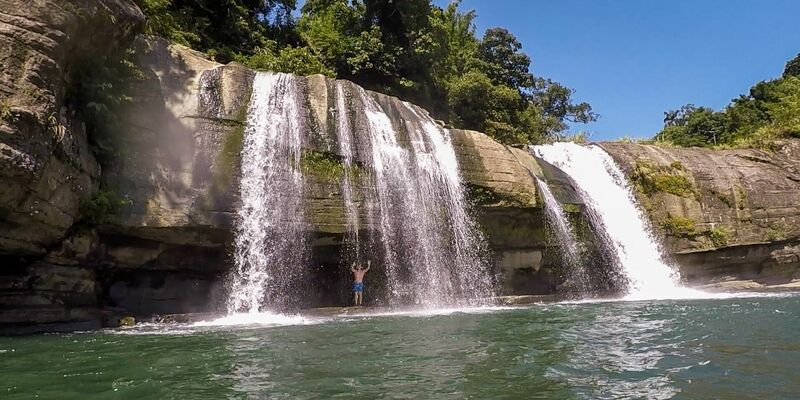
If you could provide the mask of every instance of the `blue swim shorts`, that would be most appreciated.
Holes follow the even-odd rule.
[[[357,283],[353,283],[353,285],[352,287],[354,292],[361,292],[364,290],[364,286],[363,282],[359,282]]]

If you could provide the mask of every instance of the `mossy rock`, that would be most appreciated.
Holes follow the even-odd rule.
[[[661,226],[666,230],[668,234],[679,237],[691,237],[696,235],[697,233],[695,226],[695,221],[690,218],[681,216],[675,216],[668,214],[666,218],[661,221]]]
[[[473,204],[480,205],[484,205],[493,204],[498,202],[503,198],[492,190],[486,187],[469,184],[466,184],[467,191],[467,195],[470,200]]]
[[[636,190],[646,195],[652,195],[660,192],[673,194],[682,197],[698,197],[698,192],[690,180],[688,179],[686,171],[680,162],[676,161],[668,165],[657,165],[645,160],[636,160],[631,178]]]
[[[132,201],[119,195],[116,190],[104,186],[90,197],[83,200],[80,205],[79,209],[82,221],[93,225],[108,224],[114,222],[123,207],[132,205]]]
[[[336,155],[332,153],[313,150],[304,150],[301,155],[301,160],[300,164],[302,172],[309,175],[326,180],[339,180],[343,176],[345,167],[341,159]]]
[[[716,247],[721,247],[727,245],[729,242],[731,237],[731,233],[729,229],[723,226],[717,226],[707,231],[706,234],[710,240],[712,244]]]
[[[501,204],[515,204],[519,202],[515,199],[498,193],[491,188],[483,186],[465,183],[466,195],[469,202],[475,206],[495,206]]]
[[[764,239],[768,241],[776,241],[785,240],[788,236],[785,228],[780,226],[770,226],[765,235]]]
[[[575,204],[563,203],[565,204],[561,204],[563,211],[569,214],[576,214],[581,213],[582,210],[580,205],[576,204]]]
[[[748,197],[746,191],[740,185],[735,185],[734,190],[736,194],[736,208],[739,210],[745,210],[747,207],[747,201]]]
[[[347,167],[341,157],[334,153],[307,149],[302,152],[301,156],[300,167],[303,174],[324,181],[338,182],[345,174]],[[357,181],[362,179],[368,173],[359,163],[354,163],[349,166],[350,180]]]
[[[239,167],[241,160],[241,154],[244,144],[244,133],[246,126],[246,121],[248,104],[242,105],[237,113],[235,121],[230,122],[230,129],[223,139],[221,148],[215,159],[215,167],[212,190],[216,193],[221,193],[228,190]]]

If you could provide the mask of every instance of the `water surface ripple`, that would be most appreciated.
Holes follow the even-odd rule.
[[[0,396],[4,399],[76,399],[135,398],[139,399],[340,398],[546,398],[550,399],[673,398],[788,398],[800,397],[800,341],[796,340],[800,323],[800,295],[787,295],[774,297],[536,305],[531,307],[438,315],[395,315],[344,317],[302,324],[267,327],[188,326],[7,338],[0,338]]]

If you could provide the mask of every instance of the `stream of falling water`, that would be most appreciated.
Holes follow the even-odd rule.
[[[585,204],[599,219],[602,227],[628,281],[628,299],[697,297],[699,292],[681,287],[679,273],[664,260],[657,242],[652,235],[645,217],[641,212],[622,172],[607,153],[597,146],[584,146],[573,143],[556,143],[551,145],[533,146],[533,152],[537,156],[561,169],[570,176],[579,187],[579,191]]]
[[[296,78],[289,74],[258,73],[254,78],[252,96],[249,105],[241,155],[241,206],[237,212],[234,251],[235,268],[231,276],[227,308],[229,312],[259,312],[267,306],[277,305],[285,298],[291,299],[292,286],[303,274],[307,254],[303,214],[303,179],[300,168],[301,146],[305,117]]]
[[[376,225],[379,235],[391,303],[410,303],[428,307],[468,303],[487,298],[492,294],[492,283],[487,265],[482,258],[483,240],[468,214],[453,147],[448,136],[426,113],[407,103],[393,103],[396,109],[386,110],[366,91],[357,87],[364,113],[366,137],[371,153],[372,176],[375,187]],[[393,125],[389,112],[400,116],[398,126]]]
[[[566,284],[572,289],[578,292],[585,292],[589,289],[590,284],[581,255],[581,248],[576,236],[573,228],[563,208],[554,196],[547,183],[543,181],[539,178],[535,177],[538,190],[542,198],[544,205],[546,220],[549,224],[559,247],[562,251],[562,258],[569,272]]]
[[[343,81],[336,81],[335,88],[335,95],[337,115],[337,127],[336,131],[343,165],[343,174],[341,182],[342,194],[345,210],[347,235],[345,241],[346,250],[352,252],[350,256],[354,262],[360,261],[359,220],[358,209],[353,197],[353,131],[349,113],[350,107],[348,106],[346,89]]]

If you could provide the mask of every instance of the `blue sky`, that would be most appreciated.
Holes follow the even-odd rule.
[[[664,111],[689,103],[720,108],[758,81],[779,76],[785,63],[800,51],[800,0],[685,0],[671,1],[637,0],[568,0],[546,1],[508,0],[463,0],[460,9],[477,11],[477,32],[480,36],[489,27],[502,26],[514,33],[533,60],[531,72],[556,80],[576,90],[576,99],[590,102],[602,118],[590,125],[576,125],[572,131],[588,130],[593,140],[611,139],[623,136],[650,137],[661,128]],[[437,5],[447,5],[448,0],[434,0]]]

